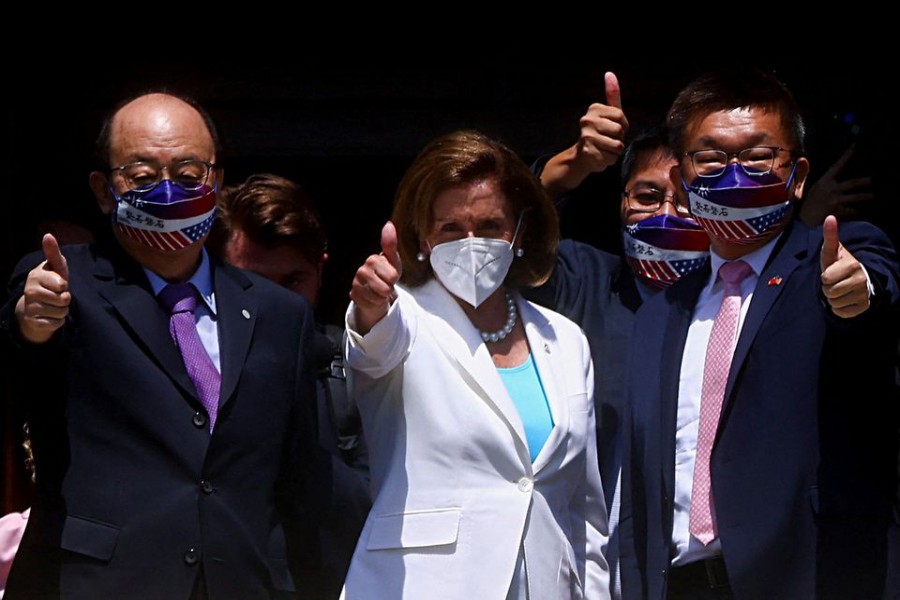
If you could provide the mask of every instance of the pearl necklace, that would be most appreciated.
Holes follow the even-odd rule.
[[[515,301],[509,292],[505,292],[505,296],[507,305],[507,320],[504,326],[499,330],[495,332],[486,332],[478,330],[484,342],[497,342],[506,338],[513,330],[517,322],[517,310]]]

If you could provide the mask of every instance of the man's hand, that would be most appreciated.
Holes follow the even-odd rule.
[[[580,130],[579,139],[574,145],[551,158],[547,163],[541,175],[541,180],[545,188],[553,194],[559,196],[578,187],[585,178],[592,173],[603,171],[618,160],[625,148],[624,140],[628,129],[628,122],[622,109],[621,92],[618,80],[614,73],[608,71],[604,77],[606,104],[593,103],[579,120]]]
[[[800,207],[800,219],[812,228],[822,223],[827,215],[833,215],[842,220],[850,220],[856,216],[861,206],[874,200],[875,196],[872,190],[872,177],[865,177],[837,180],[854,154],[855,146],[851,145],[844,153],[811,187]]]
[[[15,315],[23,338],[34,343],[43,343],[50,339],[56,330],[62,326],[68,314],[71,295],[68,289],[69,272],[66,259],[61,253],[59,244],[52,234],[46,234],[42,239],[42,248],[46,259],[42,263],[30,271],[27,277],[23,295],[16,304]]]
[[[840,243],[838,235],[838,220],[832,215],[828,215],[823,224],[823,243],[820,256],[822,291],[835,315],[844,318],[857,316],[869,308],[870,304],[867,277],[860,262]]]

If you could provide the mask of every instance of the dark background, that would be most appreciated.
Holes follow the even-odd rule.
[[[54,65],[53,78],[42,72],[13,73],[19,92],[6,99],[5,211],[0,223],[0,280],[5,282],[17,258],[39,245],[34,231],[41,218],[52,216],[73,220],[99,232],[107,230],[87,185],[94,139],[106,110],[126,96],[161,86],[196,97],[215,118],[226,146],[225,182],[237,184],[253,172],[269,171],[301,182],[319,206],[330,238],[325,284],[317,315],[321,321],[341,323],[354,270],[370,252],[377,251],[381,225],[389,217],[393,190],[416,152],[433,137],[460,128],[477,128],[504,141],[528,162],[571,145],[577,137],[579,118],[593,101],[604,101],[603,72],[612,69],[620,79],[624,109],[634,131],[661,118],[677,91],[703,70],[727,65],[684,61],[663,64],[659,57],[645,60],[607,56],[545,65],[500,54],[415,66],[411,60],[371,57],[327,65],[313,62],[271,66],[242,66],[218,62],[189,66],[179,63],[131,63],[125,66]],[[879,199],[868,215],[890,232],[897,242],[896,193],[886,188],[894,169],[898,123],[893,101],[883,89],[882,59],[862,52],[832,56],[807,52],[805,60],[772,60],[760,66],[773,69],[795,93],[807,117],[810,156],[814,179],[838,156],[853,137],[860,139],[859,172],[873,175]],[[590,182],[591,200],[569,205],[563,215],[563,233],[618,252],[618,173],[615,167]],[[0,443],[6,450],[1,509],[21,508],[26,501],[18,482],[18,443]],[[6,433],[19,427],[7,419]],[[7,385],[6,373],[1,373],[0,385]]]

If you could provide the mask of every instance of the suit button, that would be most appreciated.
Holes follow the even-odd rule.
[[[213,486],[210,482],[206,480],[201,480],[200,484],[202,491],[206,494],[211,494],[214,490]]]
[[[195,565],[199,560],[199,552],[193,548],[192,548],[185,552],[184,557],[184,562],[188,565]]]
[[[517,487],[521,492],[526,493],[530,492],[533,488],[533,484],[532,480],[526,477],[522,477],[517,483]]]
[[[193,425],[198,428],[204,428],[207,424],[207,418],[205,414],[199,411],[194,413],[192,420]]]

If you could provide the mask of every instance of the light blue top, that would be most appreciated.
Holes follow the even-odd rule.
[[[549,436],[554,424],[545,392],[532,356],[529,352],[528,358],[523,364],[510,368],[498,368],[499,373],[522,419],[532,462],[536,458]]]

